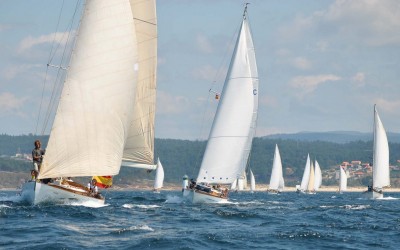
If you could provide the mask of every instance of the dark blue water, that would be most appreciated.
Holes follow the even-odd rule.
[[[301,195],[294,193],[284,193],[280,195],[268,195],[264,192],[231,194],[231,204],[217,205],[195,205],[182,202],[180,192],[166,191],[156,194],[149,191],[112,191],[107,194],[106,207],[92,207],[88,204],[32,206],[19,202],[15,192],[3,191],[0,195],[0,249],[220,249],[400,249],[400,193],[385,194],[387,198],[383,200],[375,200],[361,199],[359,193],[347,193],[342,195],[335,193],[319,193],[315,195]]]

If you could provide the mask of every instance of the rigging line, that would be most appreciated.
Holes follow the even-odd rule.
[[[60,88],[63,87],[61,83],[57,84],[58,81],[62,81],[60,72],[62,72],[61,66],[57,72],[56,80],[54,85],[53,86],[52,92],[48,108],[46,114],[44,122],[41,133],[43,135],[47,127],[50,117],[52,110],[54,109],[56,96],[60,92]],[[62,64],[65,58],[67,51],[68,44],[71,36],[71,33],[76,14],[80,3],[80,0],[78,0],[76,4],[74,13],[71,19],[69,26],[69,30],[63,53],[62,55],[60,64]],[[72,50],[71,48],[71,52],[70,56],[72,54]]]
[[[155,26],[158,24],[150,22],[145,20],[133,17],[134,21],[135,20],[141,21],[148,24],[155,25]]]
[[[44,93],[46,86],[48,70],[49,66],[47,66],[44,80],[43,85],[41,96],[41,102],[40,100],[39,110],[37,118],[37,120],[35,128],[35,136],[37,133],[38,127],[41,114],[42,107],[43,101]],[[64,0],[63,0],[57,23],[56,27],[56,31],[54,34],[52,45],[52,47],[49,55],[48,64],[50,63],[52,57],[51,56],[52,52],[53,52],[56,36],[58,29],[64,5]]]

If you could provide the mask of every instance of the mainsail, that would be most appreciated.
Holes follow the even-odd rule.
[[[389,150],[387,136],[384,128],[377,111],[376,106],[374,106],[374,137],[373,160],[373,188],[382,188],[390,185],[389,160]]]
[[[244,171],[246,167],[252,142],[257,115],[258,97],[258,76],[253,43],[247,17],[244,15],[237,41],[223,89],[220,101],[214,120],[203,159],[197,179],[198,182],[229,184],[233,183]]]
[[[342,192],[347,190],[347,175],[345,171],[342,166],[338,167],[340,168],[339,179],[340,179],[339,188],[339,192]]]
[[[310,176],[310,159],[309,154],[308,154],[306,163],[305,168],[302,179],[300,187],[300,189],[304,191],[307,190],[308,185]]]
[[[277,145],[276,144],[273,162],[272,170],[270,180],[269,189],[272,190],[281,190],[284,188],[283,175],[282,168],[282,164],[279,149]]]
[[[154,116],[155,80],[156,60],[156,29],[155,6],[154,0],[141,1],[137,0],[88,0],[84,11],[74,49],[71,58],[67,77],[64,84],[39,178],[69,177],[78,176],[105,176],[119,174],[122,158],[149,164],[153,160]],[[147,24],[145,29],[143,21]]]
[[[315,190],[315,175],[313,163],[311,161],[310,166],[310,171],[308,184],[307,189],[307,191],[311,192]]]

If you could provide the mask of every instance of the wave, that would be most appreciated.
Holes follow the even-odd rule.
[[[388,197],[377,198],[377,200],[399,200],[400,198],[397,198],[388,196]]]
[[[133,208],[138,207],[136,208],[150,209],[159,208],[162,206],[156,205],[148,205],[132,204],[125,204],[123,205],[122,206],[122,207],[127,208]]]
[[[140,231],[154,232],[155,230],[147,225],[145,224],[141,225],[132,226],[127,228],[120,229],[114,232],[114,233],[121,234],[129,232]]]
[[[100,204],[96,202],[90,201],[87,201],[83,202],[76,202],[66,203],[62,205],[79,206],[94,208],[98,208],[105,207],[109,206],[109,204]]]
[[[370,205],[343,205],[345,206],[340,206],[340,208],[343,208],[353,210],[361,210],[365,209],[370,208]]]
[[[165,203],[169,203],[178,204],[182,203],[185,200],[182,197],[174,195],[167,195],[167,199],[166,199]]]

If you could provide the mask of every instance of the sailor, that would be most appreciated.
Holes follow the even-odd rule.
[[[33,168],[34,166],[35,175],[35,179],[37,178],[37,174],[39,173],[41,166],[43,158],[44,153],[45,155],[45,150],[41,148],[41,144],[40,140],[34,140],[36,141],[34,143],[35,147],[32,152]]]
[[[87,187],[88,185],[88,189],[89,189],[91,194],[95,196],[98,192],[98,188],[96,184],[98,182],[94,179],[93,179],[88,183]]]

